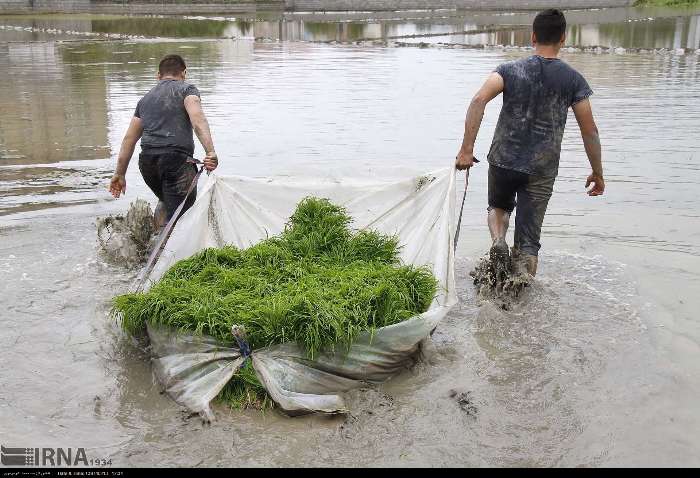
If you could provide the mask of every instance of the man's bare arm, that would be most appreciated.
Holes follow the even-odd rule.
[[[588,191],[588,195],[595,196],[602,195],[605,188],[605,183],[603,178],[602,155],[601,143],[598,130],[593,117],[591,105],[589,99],[585,99],[573,105],[573,110],[579,126],[585,149],[588,158],[591,166],[592,172],[587,179],[586,184],[586,188],[593,184],[593,188]]]
[[[195,133],[206,152],[206,157],[204,160],[204,166],[209,171],[214,170],[218,165],[218,159],[216,155],[208,121],[203,111],[200,98],[195,95],[189,95],[184,99],[184,104],[188,114]]]
[[[486,105],[494,98],[504,90],[504,81],[500,74],[493,72],[480,89],[472,99],[468,109],[465,121],[465,130],[462,145],[457,156],[456,168],[462,170],[470,167],[474,164],[473,150],[475,141],[482,122]]]
[[[116,168],[110,183],[109,190],[115,198],[119,198],[121,194],[126,192],[126,187],[125,174],[134,151],[135,147],[143,132],[142,122],[140,118],[134,116],[132,118],[121,145]]]

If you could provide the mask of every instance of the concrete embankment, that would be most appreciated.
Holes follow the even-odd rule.
[[[546,8],[577,9],[630,6],[635,0],[494,0],[393,0],[284,0],[286,10],[302,12],[313,11],[386,11],[439,9],[490,10],[506,10],[510,11],[525,10],[534,10]]]
[[[285,0],[197,0],[185,3],[180,0],[1,0],[0,5],[0,14],[55,13],[86,13],[109,14],[146,14],[169,15],[204,14],[239,13],[253,13],[259,11],[283,11],[285,7]]]
[[[197,0],[184,3],[180,0],[3,0],[0,4],[0,14],[45,13],[75,13],[152,14],[179,15],[186,14],[245,13],[262,11],[315,12],[337,12],[423,10],[533,10],[552,7],[567,9],[578,9],[629,6],[634,0],[498,0],[494,1],[480,0],[293,0]]]

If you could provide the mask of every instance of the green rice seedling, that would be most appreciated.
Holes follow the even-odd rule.
[[[113,307],[115,314],[121,317],[124,330],[131,334],[142,334],[147,322],[170,326],[184,332],[210,335],[224,342],[232,343],[231,325],[243,325],[252,349],[288,342],[296,342],[312,360],[320,353],[345,353],[360,334],[401,322],[428,309],[436,294],[437,281],[428,268],[400,264],[398,238],[369,230],[354,232],[350,229],[351,219],[345,209],[326,200],[312,197],[301,201],[281,234],[243,250],[230,246],[206,249],[173,265],[149,291],[115,297]],[[220,398],[238,408],[265,403],[266,396],[251,367],[244,367],[220,394]]]
[[[257,378],[253,367],[249,360],[245,365],[239,370],[233,379],[222,390],[217,397],[217,400],[227,405],[234,410],[244,410],[250,408],[263,411],[268,409],[273,408],[274,404],[264,388]]]
[[[398,237],[383,235],[375,231],[367,230],[363,230],[351,237],[344,249],[347,253],[351,261],[376,262],[383,264],[393,265],[398,263]]]

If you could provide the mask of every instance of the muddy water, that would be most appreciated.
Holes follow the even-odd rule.
[[[154,65],[164,53],[179,52],[188,59],[190,79],[199,86],[222,161],[221,172],[261,176],[295,174],[381,174],[399,169],[425,170],[450,164],[459,145],[465,106],[484,77],[500,62],[526,52],[383,48],[224,40],[28,42],[1,36],[0,55],[2,121],[0,125],[0,292],[1,298],[0,441],[7,446],[86,446],[89,458],[112,458],[114,465],[512,465],[563,466],[700,464],[700,414],[696,398],[700,392],[698,307],[700,214],[696,202],[699,185],[700,57],[694,54],[566,54],[564,58],[585,74],[596,93],[592,100],[603,139],[608,190],[603,198],[587,198],[583,186],[588,167],[574,127],[565,134],[562,167],[545,225],[540,277],[513,310],[504,312],[477,302],[467,273],[489,244],[484,223],[486,169],[482,163],[472,171],[457,264],[460,304],[435,332],[431,359],[382,386],[352,393],[350,416],[288,419],[275,413],[233,412],[218,408],[218,423],[205,428],[159,392],[144,354],[107,319],[109,297],[126,289],[134,274],[99,262],[95,249],[95,216],[125,209],[138,196],[155,203],[133,164],[129,171],[127,200],[113,201],[103,189],[113,167],[120,140],[138,98],[153,85]],[[476,155],[484,158],[499,110],[497,102],[488,108]]]

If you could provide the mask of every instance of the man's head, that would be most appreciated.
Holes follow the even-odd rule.
[[[172,55],[167,55],[160,61],[159,66],[158,79],[169,77],[180,79],[184,79],[186,74],[186,65],[184,60],[180,55],[170,54]]]
[[[533,23],[532,42],[538,45],[562,46],[565,40],[566,24],[566,20],[563,13],[557,9],[548,9],[539,13],[535,18]]]

